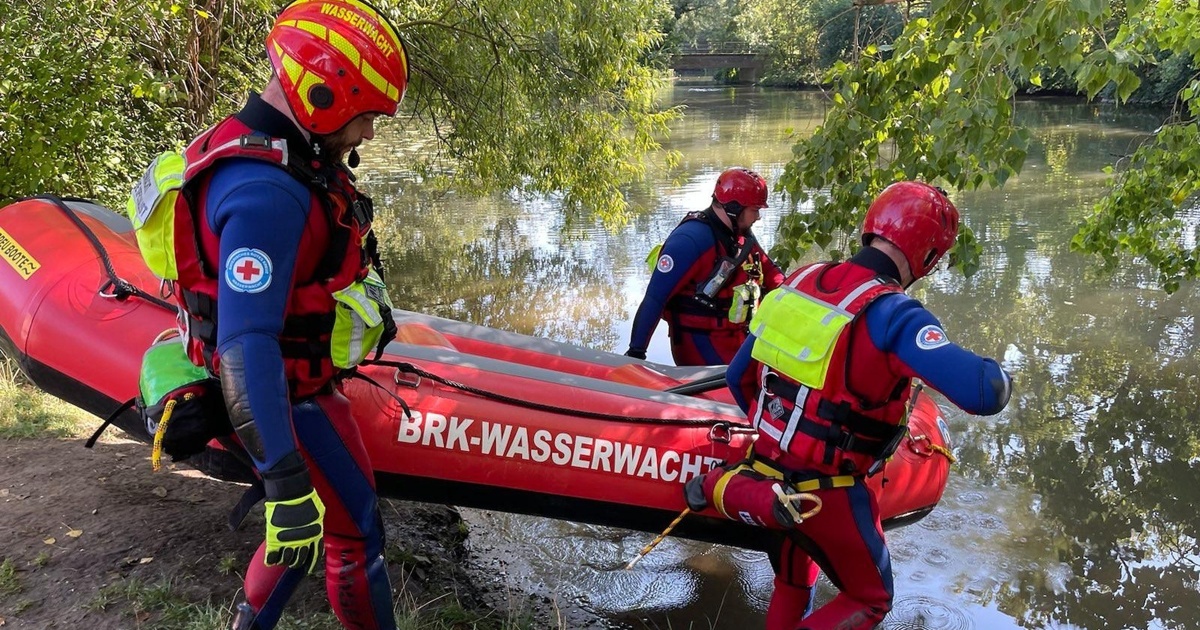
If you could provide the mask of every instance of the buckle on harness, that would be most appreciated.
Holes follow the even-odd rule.
[[[897,429],[894,435],[888,442],[883,445],[877,458],[871,465],[867,472],[868,476],[872,476],[882,470],[888,459],[890,459],[897,449],[905,437],[909,435],[909,430],[907,425],[901,425]]]
[[[271,147],[271,142],[269,138],[257,135],[247,134],[239,137],[239,146],[243,149],[248,149],[269,150]]]

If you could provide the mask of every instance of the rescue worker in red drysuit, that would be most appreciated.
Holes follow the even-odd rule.
[[[190,358],[218,375],[237,438],[253,460],[265,488],[267,535],[245,573],[245,601],[235,607],[234,630],[268,630],[274,627],[301,577],[315,569],[323,549],[327,590],[333,611],[346,629],[395,629],[392,592],[383,555],[384,535],[371,464],[337,377],[395,334],[374,240],[370,200],[355,189],[349,168],[358,165],[357,145],[372,138],[375,117],[394,115],[408,83],[408,64],[404,47],[393,26],[381,13],[359,0],[300,0],[283,9],[270,31],[265,44],[274,74],[261,95],[251,95],[243,109],[200,135],[187,147],[184,193],[191,211],[176,212],[176,234],[175,247],[179,271],[176,295],[182,309],[181,322]]]
[[[950,342],[937,319],[903,290],[928,273],[956,240],[959,213],[941,190],[918,182],[900,182],[887,187],[869,207],[863,226],[863,249],[846,262],[809,264],[789,276],[781,288],[765,297],[748,339],[727,370],[727,383],[758,432],[748,460],[696,477],[684,487],[689,506],[696,510],[712,505],[728,517],[783,532],[781,547],[770,556],[775,575],[774,590],[766,615],[766,630],[869,629],[880,623],[892,607],[893,588],[891,564],[881,525],[876,497],[864,482],[865,475],[876,474],[907,432],[903,424],[912,390],[910,380],[918,378],[970,414],[993,415],[1005,408],[1011,393],[1011,378],[994,360],[980,357]],[[821,570],[840,591],[834,599],[811,614],[811,593]],[[796,519],[815,504],[779,496],[810,491],[822,501],[820,511],[798,524]]]
[[[656,261],[646,293],[634,319],[627,356],[645,360],[648,345],[660,318],[668,323],[672,355],[677,365],[727,365],[747,337],[747,327],[761,294],[780,285],[783,274],[754,239],[751,228],[767,205],[767,184],[759,174],[744,168],[730,168],[718,177],[710,207],[702,211],[690,212],[668,237],[654,257]]]

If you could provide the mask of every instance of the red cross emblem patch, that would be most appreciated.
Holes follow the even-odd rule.
[[[931,325],[922,328],[918,333],[916,341],[918,347],[925,350],[931,350],[948,344],[949,342],[945,333],[939,326]]]
[[[271,260],[264,251],[248,248],[240,248],[231,253],[227,258],[225,268],[224,278],[227,285],[235,291],[246,293],[257,293],[266,289],[271,284],[272,268]]]

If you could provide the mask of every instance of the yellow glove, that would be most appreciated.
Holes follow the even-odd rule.
[[[266,501],[266,514],[267,528],[265,564],[270,565],[286,565],[292,568],[305,569],[307,573],[313,573],[320,555],[325,507],[314,489],[307,494],[297,499],[285,501]]]
[[[305,464],[297,452],[284,457],[274,468],[262,474],[266,493],[266,546],[265,565],[285,565],[294,569],[304,569],[308,574],[314,570],[320,557],[325,507],[312,485]]]

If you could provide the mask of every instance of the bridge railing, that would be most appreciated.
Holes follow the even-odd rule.
[[[695,45],[680,46],[677,54],[682,55],[751,55],[762,54],[766,50],[761,46],[757,46],[744,42],[728,41],[730,42],[712,42]]]

